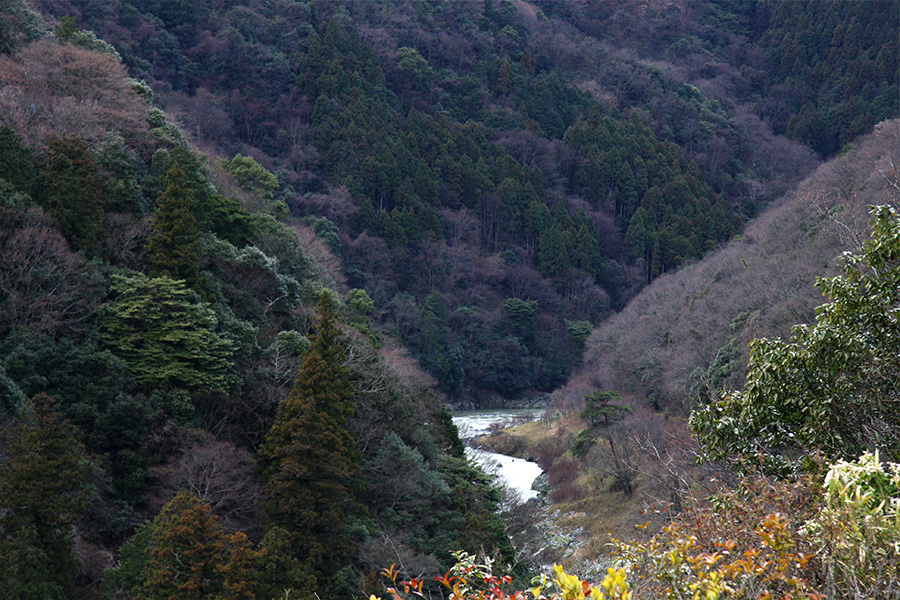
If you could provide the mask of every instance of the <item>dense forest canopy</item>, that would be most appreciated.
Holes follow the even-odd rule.
[[[416,0],[360,1],[0,0],[0,540],[11,597],[272,598],[291,590],[328,599],[380,591],[379,570],[397,561],[409,572],[445,572],[454,561],[449,549],[488,553],[526,574],[498,515],[501,495],[466,457],[445,405],[502,405],[558,390],[597,348],[588,336],[645,288],[731,242],[757,214],[825,159],[848,149],[880,120],[899,114],[896,2],[842,3],[694,0],[632,1]],[[594,389],[595,408],[584,451],[630,410]]]
[[[571,324],[596,323],[621,306],[645,283],[701,255],[739,232],[742,223],[815,164],[811,153],[779,135],[807,142],[823,156],[897,110],[896,50],[889,2],[864,11],[839,2],[811,19],[805,3],[665,2],[646,6],[640,3],[504,2],[292,2],[221,4],[162,2],[108,3],[102,8],[76,2],[43,2],[42,9],[57,16],[69,15],[113,44],[134,75],[147,81],[161,103],[199,143],[223,153],[249,155],[279,175],[280,190],[294,214],[315,217],[315,228],[345,261],[350,285],[366,290],[377,306],[375,321],[401,337],[456,403],[486,402],[552,390],[564,381],[581,355]],[[832,28],[848,19],[860,22],[859,37],[804,44],[803,67],[816,63],[816,83],[789,97],[798,70],[788,63],[784,28],[800,23]],[[535,341],[503,323],[502,302],[515,299],[536,303],[534,320],[545,334]],[[858,62],[874,69],[872,78],[854,75]],[[838,137],[823,144],[812,142],[825,129]],[[788,37],[806,35],[796,26]]]

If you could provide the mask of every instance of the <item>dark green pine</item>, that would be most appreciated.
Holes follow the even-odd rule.
[[[317,333],[306,353],[292,390],[281,403],[275,421],[260,450],[260,455],[268,480],[266,488],[267,500],[264,506],[270,527],[281,527],[290,533],[292,553],[318,581],[320,592],[331,576],[349,564],[359,542],[348,530],[348,520],[362,511],[354,496],[361,485],[360,466],[354,435],[348,426],[348,421],[355,409],[355,399],[349,373],[342,363],[344,355],[338,340],[339,331],[335,324],[336,317],[330,295],[323,293],[318,309],[319,315]]]
[[[147,240],[146,252],[153,276],[164,276],[177,280],[182,280],[190,287],[198,288],[200,282],[199,259],[199,245],[201,233],[198,223],[192,212],[194,199],[183,169],[176,162],[168,171],[166,177],[166,189],[160,196],[152,221],[151,232]]]

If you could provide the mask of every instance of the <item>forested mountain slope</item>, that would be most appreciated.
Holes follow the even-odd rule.
[[[35,24],[17,31],[0,57],[0,501],[0,598],[82,597],[141,598],[211,597],[276,598],[288,592],[342,599],[374,584],[378,570],[398,560],[414,570],[443,571],[452,563],[448,549],[486,550],[513,564],[515,555],[496,512],[501,495],[465,457],[454,426],[431,380],[397,344],[371,328],[372,301],[362,289],[348,289],[334,255],[309,226],[288,218],[285,202],[273,199],[278,179],[251,158],[208,156],[194,149],[154,101],[147,85],[129,78],[113,47],[66,20],[53,30],[42,29],[38,16],[25,12],[3,13],[4,25]]]
[[[855,228],[853,203],[877,201],[879,179],[853,170],[854,161],[884,169],[882,148],[896,143],[894,125],[885,126],[856,148],[848,144],[884,116],[897,116],[897,15],[891,2],[830,4],[694,1],[358,1],[8,0],[0,3],[0,409],[0,578],[13,598],[109,595],[114,598],[278,597],[290,589],[327,600],[380,590],[378,570],[396,561],[411,573],[445,573],[452,549],[481,550],[515,564],[514,552],[496,512],[500,495],[466,459],[443,403],[498,404],[560,388],[588,348],[588,365],[557,397],[575,404],[594,392],[616,389],[666,409],[698,382],[718,385],[740,375],[735,350],[746,337],[804,319],[811,306],[807,296],[772,306],[769,300],[833,263],[832,222]],[[824,212],[784,199],[741,234],[745,222],[842,147],[846,154],[809,184]],[[759,297],[747,288],[756,276],[778,284]],[[719,292],[718,279],[743,292],[740,302]]]
[[[812,13],[806,3],[638,2],[439,2],[435,1],[186,3],[167,0],[95,4],[74,0],[41,0],[41,10],[58,18],[67,15],[113,44],[133,73],[154,88],[158,102],[203,146],[250,156],[280,176],[278,194],[296,215],[309,216],[345,263],[350,285],[366,289],[378,308],[374,320],[401,337],[455,403],[496,402],[561,386],[579,359],[585,332],[621,306],[648,281],[720,245],[741,229],[741,223],[815,166],[813,153],[779,134],[810,142],[823,155],[896,111],[896,15],[888,2],[869,3],[865,15],[841,2]],[[844,21],[859,23],[824,46],[811,43],[801,27],[838,28]],[[796,86],[793,60],[814,66],[813,87]],[[792,58],[793,38],[802,39],[802,60]]]
[[[869,206],[897,203],[900,186],[900,122],[893,120],[879,124],[873,133],[860,139],[839,156],[822,165],[812,175],[750,222],[741,235],[700,261],[656,279],[621,311],[596,328],[587,342],[584,364],[559,397],[576,406],[584,395],[596,389],[616,390],[649,401],[652,406],[679,412],[689,408],[690,400],[711,391],[741,388],[747,359],[747,342],[757,337],[786,337],[794,324],[812,321],[813,309],[826,301],[811,283],[836,271],[838,258],[845,252],[858,251],[869,230]]]

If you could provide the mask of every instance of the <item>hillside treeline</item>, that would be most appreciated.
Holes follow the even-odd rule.
[[[781,32],[804,16],[764,4],[663,3],[665,10],[597,3],[582,11],[579,3],[447,2],[290,2],[226,4],[163,2],[111,2],[101,9],[85,2],[45,2],[41,8],[58,17],[68,16],[112,43],[133,75],[148,82],[161,106],[181,121],[191,138],[226,155],[251,156],[279,177],[278,196],[286,199],[294,215],[314,218],[316,229],[345,262],[351,286],[366,290],[377,306],[374,320],[401,338],[455,403],[494,402],[558,388],[579,359],[584,332],[622,306],[642,285],[727,241],[754,213],[815,165],[810,151],[778,134],[809,142],[797,124],[808,98],[783,98],[790,66],[784,64]],[[884,85],[862,92],[862,79],[846,86],[847,98],[824,94],[815,106],[825,127],[849,117],[840,144],[895,110],[896,73],[884,73]],[[847,64],[817,71],[822,86],[832,86],[861,60],[881,74],[897,51],[888,43],[877,56],[858,49],[873,48],[890,28],[865,26],[839,49]],[[802,21],[832,27],[844,17],[837,5]],[[866,13],[895,19],[885,4]],[[537,339],[526,334],[523,325],[541,330]]]

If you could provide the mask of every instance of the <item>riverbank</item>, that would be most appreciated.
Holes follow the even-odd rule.
[[[539,501],[508,510],[504,514],[510,535],[521,554],[538,566],[557,563],[581,573],[605,572],[612,539],[632,539],[644,536],[644,531],[638,527],[648,520],[646,501],[640,495],[614,490],[610,474],[573,456],[571,452],[572,443],[585,426],[578,415],[557,413],[526,422],[511,423],[509,427],[495,428],[472,440],[473,444],[487,450],[536,462],[544,471],[536,484],[542,491]]]

